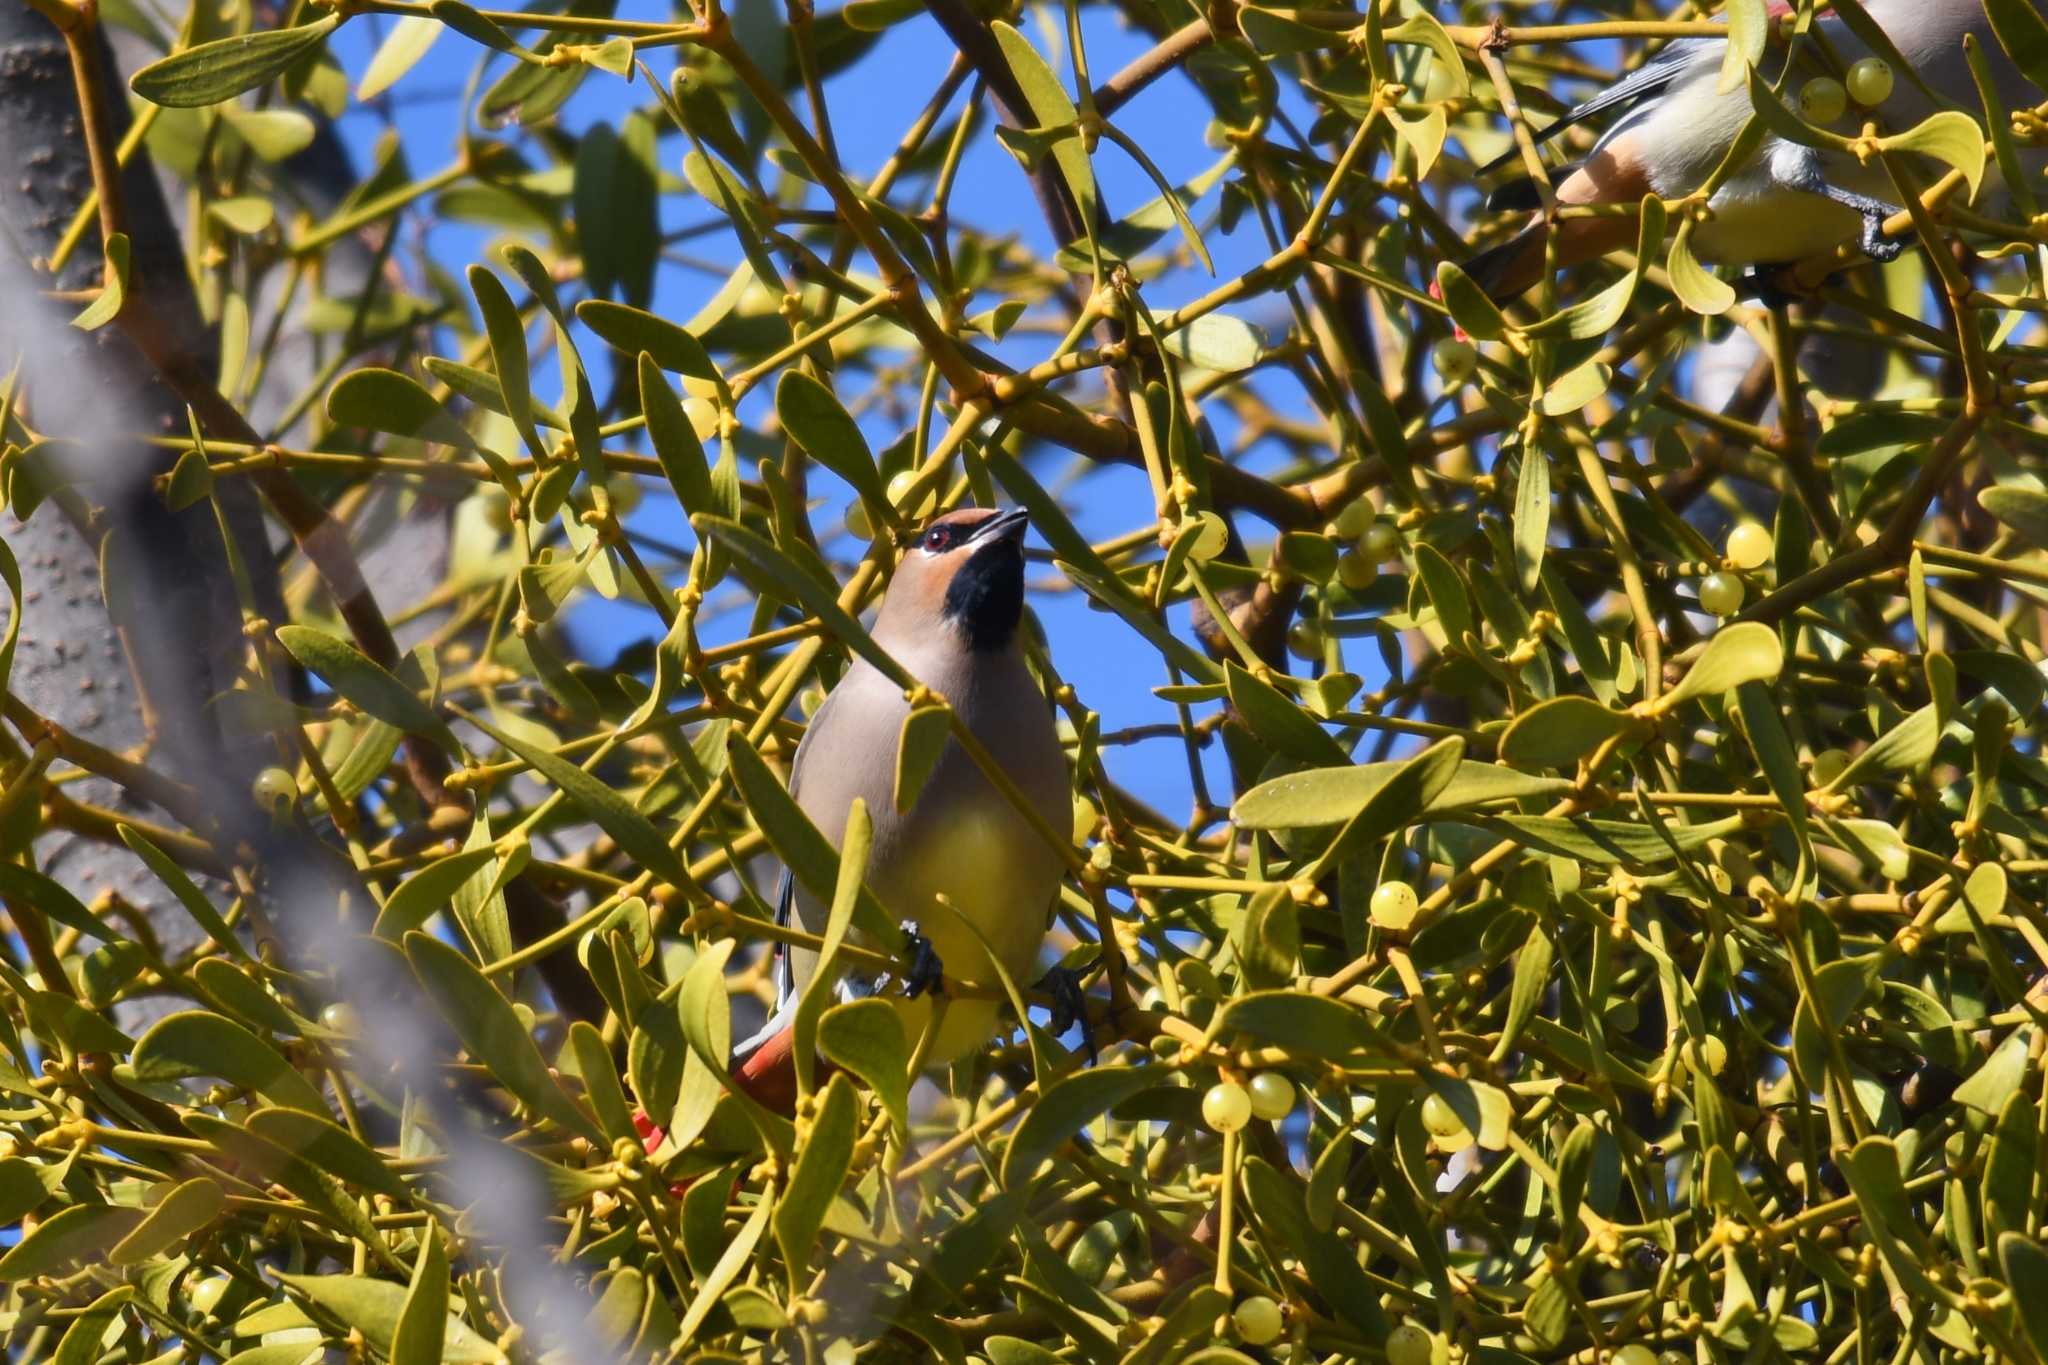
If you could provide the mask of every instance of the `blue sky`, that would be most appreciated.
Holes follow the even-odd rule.
[[[868,175],[883,162],[935,89],[954,51],[934,21],[920,14],[890,30],[867,56],[827,84],[827,101],[842,158],[849,167]],[[1147,646],[1112,617],[1090,610],[1077,591],[1038,592],[1032,596],[1060,671],[1103,716],[1104,730],[1172,720],[1175,713],[1149,691],[1168,680]],[[463,91],[483,49],[446,33],[379,107],[352,106],[339,128],[361,166],[387,126],[397,129],[415,176],[446,164],[455,154]],[[967,154],[952,202],[955,216],[994,234],[1014,233],[1041,254],[1052,245],[1019,166],[983,124]],[[1219,153],[1203,141],[1208,109],[1187,78],[1174,72],[1118,113],[1114,123],[1141,143],[1170,180],[1179,183],[1212,166]],[[1059,494],[1082,531],[1099,540],[1149,521],[1150,492],[1142,471],[1081,466],[1063,451],[1046,451],[1034,459],[1034,473]],[[1116,779],[1173,818],[1185,816],[1191,795],[1180,742],[1166,738],[1112,752],[1108,761]],[[570,615],[570,630],[582,652],[597,659],[656,627],[650,612],[592,598]],[[594,72],[559,117],[573,131],[602,120],[616,124],[646,101],[646,87]],[[1213,226],[1215,192],[1194,209],[1221,278],[1236,274],[1269,254],[1263,236],[1248,215],[1229,237]],[[407,229],[409,242],[423,232],[427,252],[453,272],[482,257],[494,234],[416,214]],[[1097,83],[1150,44],[1099,7],[1084,16],[1090,74]],[[1105,139],[1094,161],[1109,214],[1120,217],[1154,197],[1157,191],[1137,166]],[[678,321],[694,314],[723,278],[667,262],[657,274],[654,310]],[[367,14],[335,34],[332,51],[356,81],[392,20]],[[652,535],[687,544],[690,532],[663,488],[652,484],[635,524]],[[1148,284],[1145,298],[1154,309],[1170,308],[1201,293],[1211,282],[1196,270]],[[815,522],[822,530],[835,523],[848,493],[821,470],[813,485]],[[669,195],[660,206],[665,231],[703,220],[712,210],[693,195]],[[1056,9],[1027,12],[1020,27],[1066,77],[1068,64],[1041,19],[1062,14]],[[740,258],[732,235],[722,230],[686,243],[690,256],[730,265]],[[1371,641],[1353,641],[1347,662],[1373,686],[1383,678]],[[1245,315],[1276,338],[1287,320],[1270,297]],[[1049,340],[1035,333],[1012,341],[1005,357],[1026,363],[1043,355]],[[1315,420],[1293,386],[1261,380],[1263,393]],[[1219,750],[1208,754],[1211,790],[1219,799],[1230,790]],[[884,421],[863,423],[876,450],[904,434]],[[896,202],[916,210],[928,201],[929,185],[911,180]],[[620,17],[666,18],[667,10],[627,0]],[[766,410],[766,385],[742,408],[742,420],[759,421]],[[594,370],[604,363],[604,346],[586,335],[578,341]],[[738,633],[744,619],[729,618],[705,628],[712,640]],[[662,143],[664,170],[676,171],[683,144],[671,138]],[[656,50],[649,64],[664,78],[673,67],[672,52]],[[1270,531],[1249,520],[1240,528],[1255,544]],[[508,59],[497,58],[484,80],[496,79]],[[850,541],[827,548],[852,558]],[[1049,578],[1050,566],[1034,566],[1034,578]]]

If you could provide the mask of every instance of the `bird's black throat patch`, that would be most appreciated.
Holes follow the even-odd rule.
[[[957,571],[948,589],[942,614],[956,623],[973,650],[994,651],[1008,647],[1021,620],[1024,597],[1022,549],[1014,540],[1004,538],[979,547]]]

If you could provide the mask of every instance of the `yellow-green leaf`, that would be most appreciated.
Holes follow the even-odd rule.
[[[337,12],[300,27],[260,31],[224,38],[174,53],[142,68],[129,81],[134,93],[153,103],[174,108],[197,108],[233,98],[276,78],[324,43],[325,38],[339,26],[344,16]]]

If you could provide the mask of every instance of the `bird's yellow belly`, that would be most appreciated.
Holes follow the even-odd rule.
[[[1011,812],[965,803],[944,814],[920,846],[917,858],[877,892],[899,919],[915,921],[942,961],[947,978],[1000,989],[999,979],[990,966],[989,948],[1020,990],[1033,984],[1059,867],[1036,833]],[[994,999],[944,1000],[945,1013],[926,1061],[940,1066],[982,1045],[993,1032],[1002,1006]],[[911,1001],[894,997],[914,1046],[932,1016],[931,997]]]

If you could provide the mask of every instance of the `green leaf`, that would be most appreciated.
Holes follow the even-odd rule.
[[[412,1192],[391,1166],[359,1138],[324,1115],[295,1108],[263,1108],[249,1114],[245,1124],[247,1131],[290,1153],[340,1181],[400,1201],[410,1199]]]
[[[2048,493],[2017,485],[1991,485],[1978,493],[1979,504],[1999,520],[2017,532],[2036,549],[2048,549]]]
[[[1105,1065],[1070,1075],[1052,1084],[1019,1122],[1004,1153],[1000,1178],[1004,1189],[1017,1189],[1034,1178],[1043,1164],[1085,1126],[1133,1096],[1167,1083],[1171,1072],[1166,1067]]]
[[[518,738],[475,717],[468,718],[471,724],[535,769],[609,835],[643,868],[679,889],[694,885],[686,867],[649,821],[625,797],[598,778],[555,753]]]
[[[56,1273],[85,1258],[96,1258],[131,1233],[148,1215],[141,1209],[100,1204],[75,1204],[45,1219],[0,1257],[0,1282],[10,1282]]]
[[[2038,88],[2048,89],[2048,22],[2029,0],[1985,0],[1983,8],[2000,45],[2018,69]],[[2048,1346],[2041,1345],[2042,1338],[2037,1338],[2037,1346],[2048,1354]]]
[[[894,803],[897,812],[908,812],[912,808],[943,753],[951,735],[951,710],[941,702],[912,708],[905,715],[897,743],[894,791]]]
[[[341,24],[343,15],[336,13],[299,27],[258,31],[217,40],[172,54],[138,70],[130,80],[131,89],[145,100],[171,108],[195,108],[215,104],[257,88],[282,74],[324,43],[325,38]]]
[[[773,1214],[772,1225],[794,1293],[806,1286],[811,1253],[828,1211],[845,1181],[853,1158],[859,1108],[853,1089],[843,1073],[834,1075],[826,1087]]]
[[[1920,769],[1932,759],[1939,740],[1941,727],[1937,704],[1931,703],[1909,715],[1862,751],[1824,790],[1848,790],[1884,772]]]
[[[792,1050],[800,1094],[810,1094],[814,1059],[817,1048],[818,1021],[836,993],[839,977],[833,966],[858,902],[873,841],[873,822],[864,799],[856,796],[850,803],[840,846],[838,872],[811,978],[799,996],[791,1022]],[[888,1107],[892,1118],[899,1124],[898,1139],[907,1136],[907,1114],[898,1103]],[[907,1085],[886,1080],[877,1093],[900,1097]],[[899,1075],[903,1068],[895,1067],[888,1074]]]
[[[1524,768],[1570,768],[1609,739],[1627,732],[1638,723],[1626,713],[1614,711],[1586,697],[1562,696],[1536,705],[1518,716],[1499,740],[1502,761]]]
[[[711,474],[701,442],[678,396],[670,387],[654,357],[643,350],[638,357],[639,393],[649,438],[664,475],[686,515],[715,513],[720,508],[712,487]]]
[[[216,1076],[234,1085],[253,1090],[281,1105],[325,1115],[326,1105],[321,1093],[276,1050],[242,1026],[218,1014],[195,1010],[171,1014],[157,1021],[136,1043],[132,1063],[137,1078],[150,1081],[169,1081],[194,1076]]]
[[[1534,338],[1585,340],[1603,336],[1622,320],[1634,296],[1645,268],[1653,259],[1665,236],[1666,212],[1661,199],[1648,195],[1641,201],[1636,258],[1630,270],[1599,292],[1525,328],[1524,335]],[[1749,4],[1760,0],[1742,0]]]
[[[663,370],[714,383],[724,383],[721,374],[700,340],[685,328],[642,309],[606,300],[588,299],[576,304],[575,316],[611,347],[629,356],[647,355]]]
[[[11,1225],[19,1223],[25,1215],[35,1210],[61,1186],[70,1166],[69,1160],[47,1164],[32,1163],[17,1157],[0,1158],[0,1224]]]
[[[858,427],[830,389],[801,370],[785,370],[775,392],[776,413],[785,431],[811,458],[845,480],[873,508],[887,507],[887,495],[872,452]]]
[[[1541,573],[1551,519],[1551,481],[1547,457],[1540,448],[1529,446],[1524,449],[1517,485],[1517,496],[1513,522],[1513,541],[1517,579],[1524,595],[1533,597],[1541,582]]]
[[[390,1353],[392,1365],[438,1365],[444,1358],[448,1333],[449,1266],[446,1251],[437,1228],[429,1223],[421,1237],[419,1255],[393,1332]]]
[[[221,110],[221,118],[259,159],[274,163],[290,158],[310,145],[318,131],[310,117],[297,110],[281,109],[251,110],[229,105]]]
[[[412,875],[385,901],[372,931],[376,936],[398,942],[406,932],[421,928],[436,912],[450,908],[455,893],[479,871],[496,864],[497,852],[495,846],[488,845],[457,852],[436,860]]]
[[[2006,1232],[1997,1238],[1998,1258],[2025,1336],[2037,1355],[2048,1356],[2048,1252],[2032,1240],[2016,1232]]]
[[[277,640],[296,661],[319,676],[334,690],[365,713],[407,733],[433,739],[457,758],[463,752],[446,724],[412,688],[344,640],[311,627],[286,624],[276,629]]]
[[[399,19],[387,32],[365,71],[356,91],[358,101],[368,103],[376,99],[400,80],[425,54],[445,30],[445,26],[437,19],[419,15],[409,15]]]
[[[1607,392],[1612,380],[1612,368],[1598,360],[1590,360],[1568,372],[1547,382],[1543,389],[1539,404],[1542,413],[1554,417],[1562,417],[1575,413]]]
[[[1667,862],[1716,838],[1724,838],[1742,826],[1739,815],[1703,824],[1671,827],[1676,849],[1648,825],[1578,818],[1501,815],[1480,818],[1475,822],[1540,851],[1607,865],[1652,865]]]
[[[1735,304],[1736,296],[1733,288],[1707,271],[1698,260],[1690,245],[1693,223],[1688,219],[1673,236],[1666,264],[1674,294],[1687,309],[1706,316],[1720,316]]]
[[[685,1313],[675,1339],[691,1340],[727,1289],[751,1261],[755,1246],[767,1227],[772,1205],[770,1200],[760,1197],[746,1221],[727,1243],[717,1262],[700,1280],[697,1292]]]
[[[388,369],[369,367],[349,372],[330,390],[327,402],[328,417],[337,426],[358,427],[405,437],[412,437],[467,449],[474,445],[468,433],[430,392],[408,376]]]
[[[506,53],[517,53],[525,51],[501,26],[461,0],[431,0],[429,8],[435,18],[462,35],[493,50]]]
[[[817,1018],[817,1050],[835,1065],[861,1079],[876,1094],[900,1136],[908,1133],[909,1046],[900,1013],[888,1000],[870,997],[835,1005]]]
[[[1256,1156],[1248,1156],[1242,1168],[1243,1187],[1250,1214],[1277,1244],[1290,1250],[1299,1258],[1308,1280],[1338,1316],[1374,1344],[1384,1341],[1391,1328],[1380,1307],[1380,1293],[1361,1268],[1356,1249],[1333,1232],[1320,1231],[1311,1224],[1300,1181]]]
[[[1461,764],[1465,750],[1464,740],[1454,736],[1436,742],[1399,766],[1339,830],[1317,864],[1318,868],[1332,866],[1346,856],[1420,819],[1431,803],[1447,791]]]
[[[1951,1097],[1955,1103],[1967,1106],[1994,1118],[2000,1113],[2007,1098],[2018,1091],[2026,1073],[2034,1028],[2030,1026],[2021,1026],[2008,1035],[1975,1071],[1958,1086]]]
[[[1228,314],[1213,312],[1201,316],[1163,339],[1163,348],[1189,363],[1220,374],[1236,373],[1251,369],[1257,364],[1265,348],[1264,336],[1251,324]]]
[[[1441,551],[1427,542],[1417,542],[1414,551],[1416,568],[1449,648],[1463,653],[1465,636],[1477,633],[1470,592],[1463,575]]]
[[[531,456],[537,461],[546,458],[547,449],[540,438],[535,424],[525,326],[510,295],[494,272],[479,264],[468,267],[467,278],[485,323],[492,354],[503,411],[509,416]]]
[[[114,320],[123,310],[130,268],[130,243],[126,234],[116,233],[107,242],[105,249],[107,268],[104,285],[94,299],[71,320],[71,325],[83,331],[90,332]]]
[[[107,1253],[108,1264],[119,1266],[142,1264],[167,1251],[180,1241],[205,1227],[227,1210],[227,1199],[222,1187],[208,1176],[197,1176],[174,1187],[161,1199],[142,1222]]]
[[[1981,184],[1987,159],[1984,129],[1973,116],[1960,110],[1941,110],[1907,131],[1879,139],[1879,146],[1888,151],[1904,151],[1931,157],[1963,173],[1973,200]]]
[[[1403,764],[1390,761],[1353,766],[1308,769],[1267,780],[1241,795],[1231,809],[1231,820],[1242,828],[1258,830],[1334,826],[1351,819]],[[1528,775],[1507,767],[1467,760],[1460,763],[1449,784],[1427,805],[1429,814],[1511,800],[1560,797],[1573,789],[1569,779]]]
[[[1506,333],[1508,324],[1498,307],[1472,279],[1451,261],[1442,261],[1437,265],[1436,280],[1440,294],[1455,323],[1470,336],[1479,340],[1496,340]]]
[[[1523,946],[1517,955],[1511,987],[1508,1009],[1503,1021],[1500,1035],[1489,1055],[1489,1060],[1497,1064],[1512,1054],[1523,1030],[1539,1008],[1550,984],[1550,970],[1554,955],[1554,948],[1544,926],[1539,923],[1532,925]]]
[[[388,1356],[392,1354],[397,1332],[405,1317],[410,1296],[406,1288],[390,1282],[356,1275],[305,1275],[273,1272],[286,1286],[341,1322],[360,1331],[371,1345]],[[448,1365],[505,1365],[507,1357],[493,1343],[479,1335],[459,1317],[451,1315],[444,1320],[442,1354],[436,1358]]]
[[[1255,992],[1232,999],[1217,1015],[1213,1030],[1220,1034],[1240,1034],[1308,1055],[1335,1061],[1384,1050],[1385,1040],[1377,1025],[1367,1014],[1348,1002],[1300,991],[1277,990]]]
[[[1750,72],[1762,58],[1772,27],[1764,0],[1729,0],[1722,10],[1727,18],[1728,35],[1716,94],[1726,95],[1742,87]]]
[[[1324,767],[1348,764],[1348,754],[1307,712],[1290,701],[1277,688],[1233,662],[1225,662],[1225,676],[1232,706],[1257,738],[1276,753],[1301,762]]]
[[[102,1343],[124,1306],[136,1297],[137,1289],[132,1285],[123,1285],[100,1295],[69,1324],[46,1365],[91,1365],[100,1358]]]
[[[1783,648],[1775,629],[1757,622],[1741,622],[1718,629],[1686,675],[1675,686],[1644,708],[1645,715],[1661,715],[1693,699],[1705,696],[1717,697],[1746,683],[1774,681],[1783,668]]]
[[[103,943],[127,942],[127,938],[85,906],[62,884],[29,868],[14,863],[0,862],[0,898],[32,907],[49,919]]]
[[[988,24],[1039,128],[1067,127],[1077,122],[1078,112],[1056,74],[1019,31],[998,19]],[[1092,227],[1097,213],[1095,182],[1087,151],[1078,137],[1063,140],[1051,153],[1072,194],[1082,223]]]
[[[569,1098],[552,1077],[536,1043],[513,1006],[460,951],[419,931],[404,935],[403,946],[414,971],[469,1053],[530,1111],[598,1145],[605,1140],[591,1119]]]

